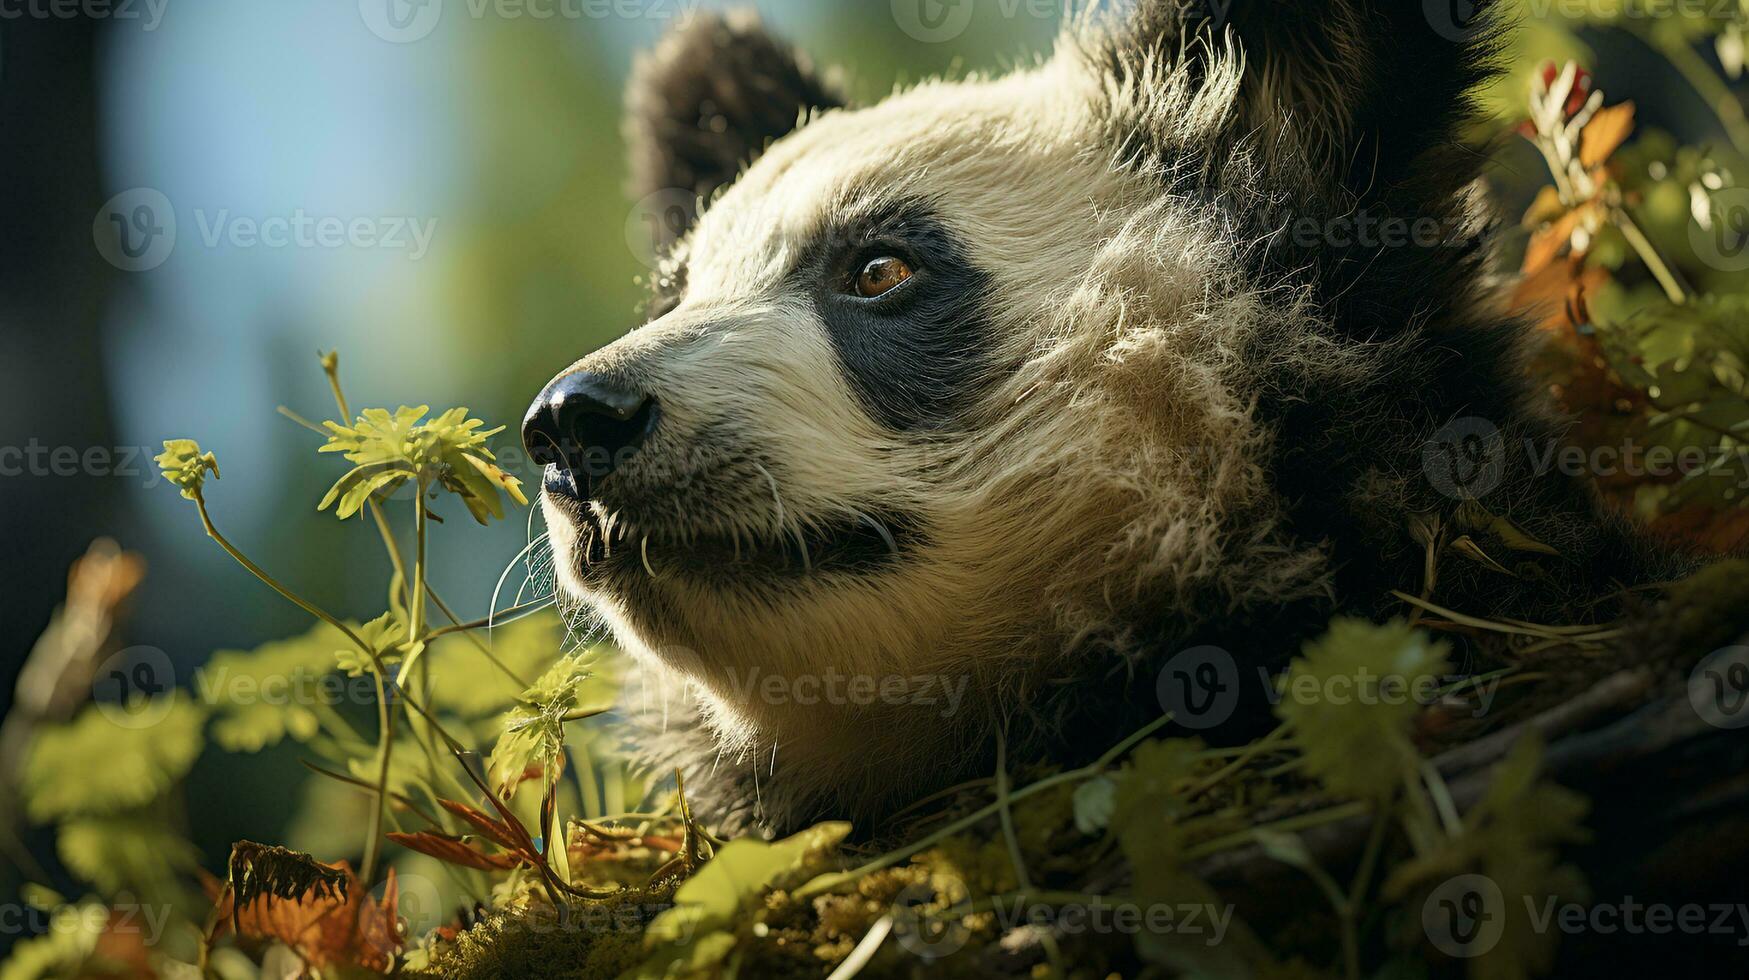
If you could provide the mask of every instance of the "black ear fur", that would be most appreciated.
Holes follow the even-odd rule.
[[[842,98],[831,85],[816,75],[805,57],[767,33],[752,10],[738,10],[726,14],[700,13],[673,31],[635,63],[628,90],[625,132],[630,152],[630,190],[637,199],[659,191],[681,191],[707,200],[773,141],[793,131],[806,111],[843,105]]]
[[[1499,29],[1491,0],[1135,0],[1123,29],[1111,37],[1104,52],[1109,70],[1121,77],[1137,72],[1148,59],[1199,74],[1221,55],[1226,32],[1231,31],[1246,62],[1239,105],[1230,126],[1235,134],[1261,134],[1266,140],[1286,138],[1297,165],[1315,167],[1358,196],[1408,179],[1424,150],[1451,143],[1474,108],[1470,93],[1491,74]]]

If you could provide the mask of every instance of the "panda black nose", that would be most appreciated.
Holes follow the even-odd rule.
[[[523,441],[532,461],[543,466],[555,465],[569,474],[574,489],[583,495],[633,456],[657,424],[656,401],[649,395],[591,372],[575,372],[558,377],[541,392],[529,409],[522,426]]]

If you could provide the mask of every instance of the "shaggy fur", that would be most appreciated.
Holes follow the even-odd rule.
[[[652,674],[631,696],[656,705],[627,737],[653,768],[681,767],[705,812],[725,826],[782,830],[826,815],[872,820],[928,790],[992,771],[999,732],[1011,758],[1083,759],[1161,711],[1154,684],[1164,660],[1192,644],[1221,644],[1247,664],[1276,665],[1338,610],[1383,617],[1403,611],[1388,592],[1399,588],[1475,614],[1548,618],[1675,565],[1599,514],[1583,484],[1536,468],[1525,443],[1554,445],[1559,431],[1530,399],[1518,365],[1525,329],[1498,313],[1474,182],[1479,159],[1458,142],[1470,88],[1485,75],[1489,33],[1454,42],[1423,20],[1421,3],[1233,3],[1229,22],[1203,3],[1141,0],[1076,17],[1049,60],[1001,77],[927,81],[867,108],[839,109],[747,22],[704,19],[673,36],[639,72],[630,99],[638,188],[694,188],[709,204],[669,257],[653,322],[575,365],[651,392],[663,422],[593,500],[544,499],[566,596],[595,610]],[[856,384],[808,270],[863,217],[921,204],[977,269],[977,342],[951,374],[976,395],[937,424],[896,429]],[[777,97],[734,138],[702,138],[683,124],[745,90]],[[894,697],[799,705],[797,680],[830,672],[888,683]],[[1464,534],[1495,563],[1446,556],[1436,584],[1423,581],[1428,553]],[[893,352],[892,392],[922,400],[934,375]],[[964,684],[958,710],[906,701],[928,677]],[[1484,509],[1557,553],[1514,552],[1507,524],[1477,518]],[[1484,484],[1454,485],[1443,467],[1471,463],[1481,453]],[[892,553],[867,551],[873,526]]]

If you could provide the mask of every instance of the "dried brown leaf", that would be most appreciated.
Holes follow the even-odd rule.
[[[511,855],[491,855],[475,849],[459,838],[426,831],[414,833],[391,832],[386,834],[388,839],[407,848],[454,865],[488,871],[510,870],[522,863],[519,857]]]
[[[1635,108],[1631,101],[1599,109],[1582,131],[1580,142],[1580,163],[1588,171],[1604,164],[1626,140],[1633,131]]]

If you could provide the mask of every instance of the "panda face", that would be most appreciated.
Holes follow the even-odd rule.
[[[1078,291],[1103,294],[1092,265],[1149,189],[1117,173],[1087,105],[1096,95],[1093,75],[1059,63],[997,81],[929,84],[867,109],[828,112],[776,143],[711,205],[674,250],[649,322],[567,371],[639,401],[636,448],[617,448],[609,474],[549,466],[544,504],[565,592],[602,612],[630,646],[663,658],[804,673],[835,663],[878,676],[916,674],[991,638],[1055,633],[1040,617],[1050,598],[1032,591],[1084,545],[1077,530],[1108,524],[1080,512],[1100,504],[1095,445],[1061,439],[1066,404],[1095,394],[1074,382],[1062,331],[1109,328],[1063,317]],[[609,412],[581,428],[624,425]],[[1078,486],[1065,505],[1064,481]]]
[[[1068,288],[1090,255],[1090,197],[1063,208],[1062,189],[1095,177],[1105,162],[1077,154],[1070,131],[1042,133],[1039,106],[1064,94],[1042,78],[974,86],[930,86],[869,109],[828,113],[776,145],[708,209],[674,255],[650,322],[569,370],[649,401],[642,437],[601,479],[576,478],[559,459],[549,469],[544,504],[567,592],[605,610],[623,638],[655,654],[681,647],[712,663],[781,655],[794,670],[822,656],[903,669],[916,646],[945,644],[949,615],[977,579],[965,512],[984,506],[963,487],[1006,386],[1037,337],[1035,313],[1003,298],[1028,293],[1029,263],[1049,266]],[[897,609],[912,611],[902,626],[870,629]],[[1063,228],[1037,228],[1027,215],[1056,215]]]
[[[1393,583],[1422,573],[1423,552],[1390,516],[1442,507],[1415,481],[1423,428],[1485,404],[1519,405],[1506,373],[1516,344],[1483,289],[1486,249],[1461,229],[1476,224],[1476,157],[1457,146],[1493,35],[1440,30],[1421,4],[1320,0],[1293,5],[1134,0],[1088,6],[1047,60],[1000,77],[928,82],[854,109],[746,16],[706,17],[671,34],[634,72],[628,119],[636,196],[676,192],[705,206],[669,246],[647,323],[560,373],[530,408],[524,439],[550,461],[543,500],[564,603],[594,613],[645,663],[685,674],[718,750],[744,763],[782,745],[766,774],[794,809],[871,809],[902,791],[880,774],[927,772],[948,781],[989,760],[992,719],[1025,712],[1035,749],[1073,717],[1087,731],[1159,708],[1144,663],[1222,629],[1284,644],[1303,621],[1326,622],[1338,580]],[[757,695],[747,678],[815,679],[861,676],[883,691],[929,677],[967,691],[957,714],[918,699],[826,703]],[[1380,217],[1450,228],[1454,240],[1396,246],[1333,233]],[[893,765],[860,765],[871,749]]]

